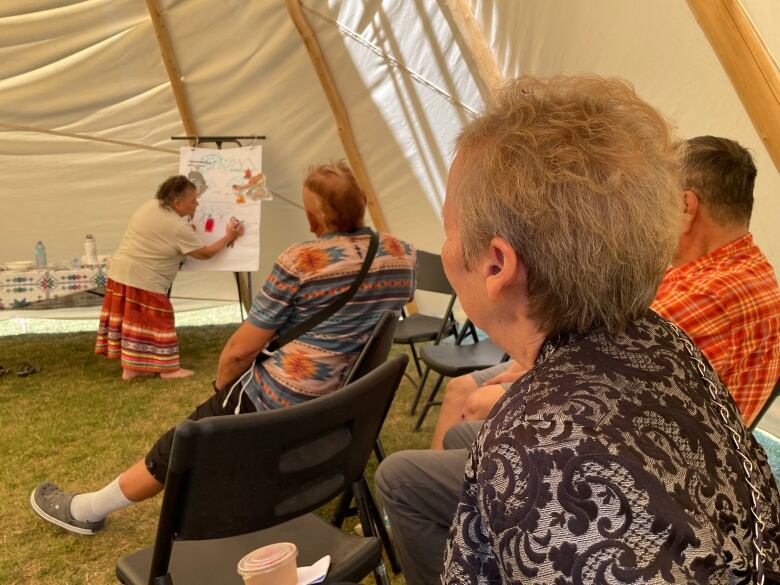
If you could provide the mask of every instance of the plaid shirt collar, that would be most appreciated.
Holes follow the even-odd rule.
[[[664,280],[686,278],[691,274],[703,268],[715,265],[722,265],[723,261],[727,262],[738,255],[747,254],[753,255],[756,247],[753,242],[752,233],[748,233],[743,236],[702,256],[677,267],[671,267],[668,269]]]

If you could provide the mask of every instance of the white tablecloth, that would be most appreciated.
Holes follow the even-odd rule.
[[[0,309],[16,309],[28,306],[34,303],[72,295],[81,292],[93,290],[103,292],[106,281],[106,265],[91,266],[74,269],[60,269],[52,268],[23,271],[0,271]]]

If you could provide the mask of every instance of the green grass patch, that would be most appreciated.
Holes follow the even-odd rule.
[[[144,455],[159,435],[185,417],[195,406],[209,397],[220,350],[236,326],[183,327],[178,329],[183,366],[195,370],[195,376],[181,380],[139,379],[123,383],[118,362],[93,354],[94,334],[21,335],[3,338],[0,342],[0,364],[16,372],[22,362],[29,362],[41,368],[41,372],[21,379],[13,373],[0,377],[0,583],[55,585],[100,585],[117,583],[113,568],[118,557],[153,543],[161,499],[155,498],[110,516],[105,530],[93,537],[74,536],[39,519],[29,507],[29,494],[40,481],[51,480],[72,492],[89,491],[100,488]],[[421,433],[412,433],[413,418],[407,415],[415,389],[405,377],[382,432],[382,441],[388,453],[407,448],[425,448],[429,443],[436,412],[430,413]],[[372,457],[368,475],[371,486],[376,464]],[[395,577],[394,584],[404,583],[402,577]]]

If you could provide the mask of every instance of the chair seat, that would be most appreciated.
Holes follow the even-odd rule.
[[[455,377],[493,366],[501,362],[504,355],[504,351],[487,338],[478,343],[466,345],[460,345],[444,344],[436,346],[427,346],[422,348],[421,355],[424,362],[434,371],[449,377]]]
[[[341,581],[358,581],[375,567],[381,559],[381,548],[379,539],[362,537],[346,533],[313,514],[308,514],[269,529],[244,535],[214,540],[190,541],[176,541],[174,545],[169,569],[174,585],[243,585],[243,580],[236,571],[238,561],[250,551],[265,545],[278,542],[295,542],[299,552],[297,562],[300,567],[310,565],[329,553],[331,557],[331,565],[325,583],[335,583]],[[119,580],[127,585],[147,585],[153,547],[149,547],[123,557],[117,562],[116,573]]]
[[[436,338],[442,323],[443,319],[438,317],[415,313],[402,320],[398,321],[393,338],[393,342],[399,344],[407,344],[422,341],[430,341]]]

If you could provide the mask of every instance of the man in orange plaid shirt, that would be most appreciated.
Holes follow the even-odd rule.
[[[732,394],[741,412],[746,425],[750,425],[770,395],[780,375],[780,291],[772,268],[749,232],[756,168],[749,152],[735,141],[711,136],[703,136],[688,140],[682,180],[685,215],[683,230],[673,264],[659,287],[653,309],[682,328],[699,346]]]

